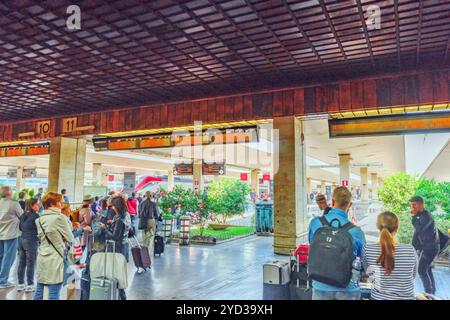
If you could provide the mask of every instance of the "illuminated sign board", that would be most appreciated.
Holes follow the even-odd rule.
[[[30,145],[20,145],[6,146],[0,147],[0,157],[7,157],[26,156],[41,155],[45,155],[49,154],[49,149],[50,145],[47,141],[47,143],[36,144]]]
[[[175,164],[174,169],[173,171],[174,175],[180,175],[178,176],[187,175],[193,175],[193,163],[177,163],[179,164]]]
[[[93,141],[96,151],[117,150],[149,149],[154,148],[180,147],[198,145],[224,144],[243,143],[258,142],[257,126],[245,127],[223,129],[214,129],[206,130],[198,134],[194,132],[175,132],[172,134],[160,134],[118,137],[94,137]]]
[[[203,173],[203,175],[224,175],[226,172],[226,168],[224,163],[206,163],[204,162],[202,167]]]
[[[380,135],[413,134],[435,132],[450,132],[450,112],[431,112],[431,113],[379,116],[359,118],[339,119],[333,119],[329,120],[329,138]]]

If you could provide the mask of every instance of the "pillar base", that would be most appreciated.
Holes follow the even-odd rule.
[[[301,244],[303,243],[307,243],[307,238],[308,232],[301,234],[294,237],[288,235],[282,234],[274,234],[274,243],[273,245],[275,254],[284,255],[291,255],[294,250]]]

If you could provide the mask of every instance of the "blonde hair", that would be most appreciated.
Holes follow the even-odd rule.
[[[351,203],[352,197],[351,192],[345,186],[341,186],[334,189],[332,198],[337,205],[337,206],[341,208],[346,207]]]
[[[385,270],[385,274],[387,275],[391,274],[395,266],[395,241],[394,237],[397,232],[399,227],[399,223],[398,218],[394,213],[390,212],[384,212],[379,214],[377,220],[377,227],[380,232],[380,238],[381,254],[377,259],[377,263],[382,265]]]

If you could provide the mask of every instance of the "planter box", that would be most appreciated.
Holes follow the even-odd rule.
[[[227,224],[209,224],[209,228],[210,227],[214,230],[225,230],[229,227],[231,226]]]

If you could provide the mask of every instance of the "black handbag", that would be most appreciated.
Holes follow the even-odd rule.
[[[440,249],[439,253],[442,254],[445,250],[448,247],[450,238],[441,231],[438,228],[438,232],[440,247]]]

